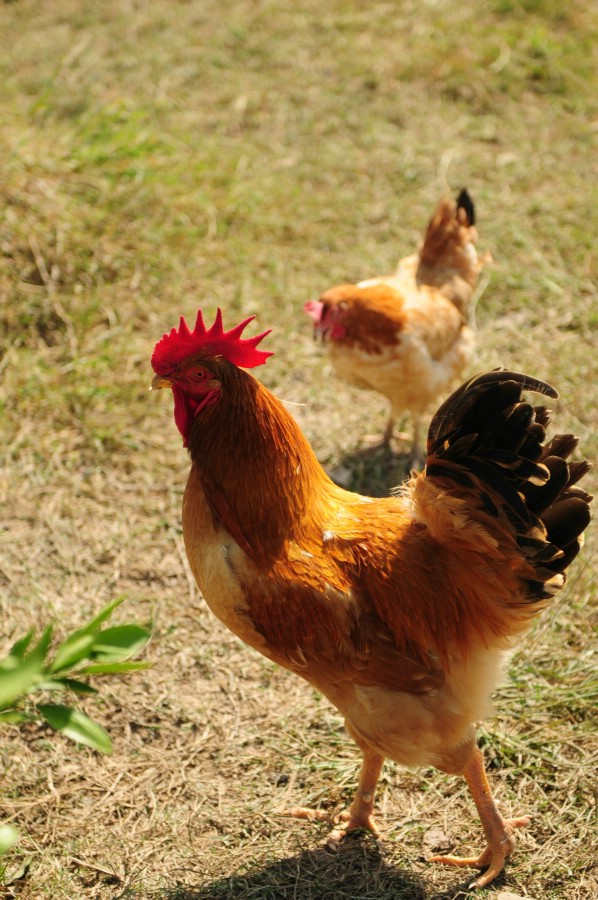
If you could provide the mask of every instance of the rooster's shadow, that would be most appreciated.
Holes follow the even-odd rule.
[[[225,877],[202,887],[177,887],[176,900],[266,900],[375,900],[456,900],[470,896],[465,884],[436,892],[426,885],[419,875],[387,862],[375,841],[357,839],[343,845],[339,853],[333,853],[323,848],[308,850],[242,874]]]

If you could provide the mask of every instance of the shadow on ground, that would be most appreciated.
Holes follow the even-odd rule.
[[[327,471],[331,478],[343,487],[351,491],[374,497],[385,497],[394,488],[401,485],[409,475],[408,454],[394,452],[389,446],[378,444],[370,447],[364,447],[343,456],[339,465]]]
[[[360,839],[344,845],[336,855],[324,849],[306,851],[255,870],[221,879],[203,887],[182,886],[159,893],[160,900],[457,900],[471,896],[467,888],[471,875],[465,883],[440,892],[427,888],[419,875],[400,868],[386,861],[377,847],[367,840]]]

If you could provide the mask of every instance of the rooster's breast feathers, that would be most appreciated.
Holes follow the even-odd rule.
[[[183,507],[183,528],[188,557],[209,607],[233,632],[270,659],[298,673],[326,693],[345,685],[376,686],[418,694],[433,692],[443,683],[444,673],[435,652],[419,644],[401,618],[399,598],[392,600],[397,606],[392,625],[377,608],[373,595],[397,590],[389,582],[395,577],[390,563],[386,570],[377,568],[375,543],[393,538],[397,548],[408,524],[401,502],[395,498],[373,502],[385,534],[370,534],[371,514],[362,518],[343,509],[344,530],[340,519],[329,523],[333,528],[321,528],[318,548],[308,533],[299,540],[289,540],[273,565],[265,569],[252,563],[239,535],[232,536],[200,499],[203,492],[201,481],[194,466],[188,480]],[[367,572],[371,594],[359,582]],[[365,498],[355,498],[359,507],[370,507]],[[389,511],[381,520],[379,504]]]

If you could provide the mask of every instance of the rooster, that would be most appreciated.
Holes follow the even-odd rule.
[[[474,333],[468,322],[468,308],[480,271],[489,257],[479,260],[474,245],[477,238],[474,205],[465,188],[455,201],[447,197],[441,200],[429,225],[420,251],[401,260],[394,275],[369,279],[355,284],[341,284],[327,290],[319,299],[306,302],[303,308],[314,321],[314,332],[326,343],[330,360],[337,375],[351,384],[376,391],[387,397],[391,405],[390,417],[384,433],[383,444],[390,443],[396,421],[407,411],[411,414],[414,424],[413,441],[408,460],[413,467],[420,467],[424,458],[420,446],[422,417],[429,405],[443,395],[469,362],[474,350]]]
[[[170,388],[174,396],[174,419],[192,460],[182,510],[184,541],[191,570],[210,608],[229,629],[269,659],[306,679],[338,708],[364,757],[356,795],[342,826],[334,828],[329,841],[336,843],[351,829],[368,828],[375,832],[374,793],[385,757],[409,766],[421,765],[464,776],[480,816],[488,845],[476,858],[435,857],[440,863],[485,868],[476,885],[486,885],[498,874],[515,845],[514,830],[529,823],[526,816],[504,819],[492,798],[472,724],[487,712],[489,695],[499,679],[506,653],[565,581],[565,571],[577,554],[589,516],[589,495],[576,484],[590,467],[583,461],[568,461],[578,441],[571,435],[557,435],[544,444],[548,415],[544,406],[533,407],[521,397],[524,389],[557,398],[554,388],[529,376],[498,370],[471,379],[442,404],[430,424],[425,471],[412,476],[401,495],[374,499],[345,491],[329,479],[289,411],[249,371],[272,355],[257,346],[269,331],[250,338],[241,337],[252,316],[225,332],[220,309],[212,326],[206,329],[200,310],[192,331],[183,320],[157,343],[152,357],[153,389]],[[323,811],[291,810],[297,817],[327,818]]]

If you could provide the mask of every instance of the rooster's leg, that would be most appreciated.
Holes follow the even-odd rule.
[[[486,775],[481,751],[476,747],[473,756],[466,766],[463,773],[478,811],[488,843],[486,849],[477,857],[466,858],[451,856],[432,856],[431,861],[443,863],[448,865],[465,867],[469,866],[488,868],[471,886],[482,887],[491,882],[503,868],[506,859],[515,848],[514,830],[528,825],[531,819],[527,816],[510,819],[503,819],[492,796],[491,791]]]
[[[378,837],[378,830],[373,816],[375,791],[385,758],[368,749],[363,749],[363,758],[358,787],[348,814],[345,814],[344,820],[346,824],[339,828],[335,828],[328,837],[327,843],[329,847],[336,848],[342,839],[349,831],[359,829],[367,829]]]
[[[327,839],[327,846],[333,849],[337,849],[340,842],[349,831],[365,828],[369,830],[377,837],[378,831],[373,816],[374,800],[376,787],[385,758],[368,749],[363,749],[363,758],[358,787],[352,804],[349,811],[335,815],[322,810],[317,810],[301,807],[292,808],[285,811],[283,815],[315,821],[324,821],[333,822],[336,826]]]

